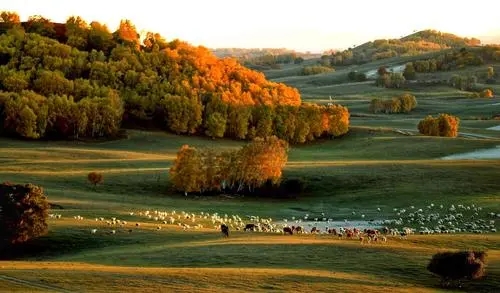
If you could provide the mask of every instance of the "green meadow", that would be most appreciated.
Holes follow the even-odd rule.
[[[176,135],[163,132],[128,130],[128,138],[106,142],[34,141],[0,138],[0,179],[16,183],[32,183],[43,186],[52,206],[49,233],[38,240],[33,252],[17,258],[0,262],[0,291],[7,292],[237,292],[500,292],[500,234],[496,232],[428,235],[388,236],[386,242],[362,244],[356,239],[342,239],[326,234],[285,235],[231,230],[229,238],[223,238],[216,224],[202,216],[208,214],[239,216],[250,223],[250,216],[271,218],[275,221],[321,217],[339,221],[373,220],[398,219],[395,209],[425,208],[431,204],[444,206],[443,214],[452,205],[481,207],[477,217],[490,220],[500,213],[500,159],[443,160],[445,156],[495,148],[500,145],[500,132],[488,128],[500,125],[500,121],[491,118],[500,112],[499,99],[470,99],[467,93],[444,85],[416,86],[395,90],[375,86],[372,80],[359,83],[348,82],[346,76],[352,70],[366,72],[375,70],[382,65],[396,66],[421,58],[430,58],[438,54],[434,52],[418,56],[397,57],[352,67],[341,67],[330,73],[311,76],[299,76],[301,67],[315,62],[307,61],[302,65],[288,65],[265,72],[267,78],[299,88],[303,100],[322,104],[332,102],[347,106],[351,114],[350,132],[341,138],[291,146],[283,177],[299,179],[306,189],[294,198],[261,197],[226,195],[208,196],[193,194],[187,196],[171,192],[168,171],[181,145],[233,149],[243,146],[242,141]],[[426,267],[433,254],[440,251],[459,249],[487,250],[488,255],[487,276],[482,280],[468,283],[455,290],[441,290],[438,278],[427,271]],[[448,112],[461,118],[458,138],[427,137],[418,134],[417,124],[423,117]],[[372,98],[391,98],[405,92],[415,94],[418,107],[409,114],[370,114],[368,108]],[[173,224],[147,217],[146,210],[151,215],[157,211],[182,216]],[[94,187],[87,182],[87,174],[93,170],[104,174],[104,183]],[[121,225],[106,224],[112,217],[127,222]],[[197,225],[183,215],[197,214]],[[448,78],[454,72],[447,72],[438,78]],[[472,221],[473,212],[467,212],[468,220]],[[494,92],[500,92],[499,85],[493,85]],[[500,228],[498,218],[494,229]],[[181,224],[191,224],[186,230]]]

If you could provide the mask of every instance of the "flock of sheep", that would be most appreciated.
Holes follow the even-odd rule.
[[[164,227],[175,227],[185,230],[214,229],[222,232],[225,236],[229,236],[229,231],[246,231],[285,234],[328,234],[343,239],[357,239],[362,243],[369,243],[373,241],[387,241],[387,236],[396,236],[404,238],[411,234],[429,234],[465,232],[474,233],[481,233],[496,232],[495,218],[500,218],[500,214],[492,213],[484,213],[481,208],[474,205],[452,205],[448,207],[431,205],[424,208],[417,208],[413,206],[406,208],[394,208],[395,218],[388,220],[370,220],[365,222],[374,227],[353,227],[346,218],[342,226],[321,212],[321,217],[311,217],[308,213],[301,217],[293,217],[276,222],[271,218],[264,218],[256,216],[244,216],[202,212],[198,213],[190,213],[183,211],[150,211],[128,212],[124,217],[135,221],[128,221],[114,217],[110,218],[98,217],[91,219],[87,219],[79,215],[72,217],[76,220],[93,222],[90,229],[90,234],[96,234],[101,231],[108,234],[115,234],[122,231],[131,233],[136,229],[151,229],[160,230]],[[50,214],[49,217],[53,219],[60,219],[62,214]],[[365,214],[360,214],[361,219],[365,218]],[[377,212],[381,213],[381,208],[377,208]],[[356,212],[352,212],[352,216],[356,216]]]

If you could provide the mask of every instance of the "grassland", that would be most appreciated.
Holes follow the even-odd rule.
[[[321,76],[293,77],[294,66],[273,74],[281,80],[299,87],[305,100],[326,104],[331,96],[339,103],[347,105],[353,114],[351,131],[343,138],[292,147],[284,174],[285,178],[299,178],[307,184],[305,194],[289,199],[191,195],[187,197],[169,192],[168,171],[179,147],[184,144],[232,149],[241,146],[242,142],[173,135],[159,132],[131,131],[128,139],[96,143],[28,141],[0,139],[0,178],[4,181],[39,184],[44,187],[51,203],[63,206],[50,212],[62,215],[61,219],[49,219],[50,233],[39,241],[34,253],[0,263],[0,292],[114,292],[118,291],[145,292],[265,292],[276,291],[299,292],[440,292],[439,280],[424,269],[430,257],[438,251],[460,249],[485,249],[489,255],[488,276],[479,282],[468,283],[456,292],[494,292],[500,290],[500,234],[413,235],[405,239],[390,237],[386,243],[362,245],[357,240],[340,240],[327,235],[282,235],[233,231],[226,240],[208,221],[204,228],[184,230],[176,225],[161,224],[162,230],[156,230],[157,222],[137,215],[139,211],[152,210],[203,212],[245,216],[252,215],[276,219],[322,215],[337,220],[355,220],[361,212],[368,218],[394,218],[393,208],[415,206],[460,204],[481,206],[484,213],[500,213],[500,160],[440,160],[444,156],[500,146],[500,132],[485,129],[500,124],[494,120],[478,120],[500,112],[496,99],[467,99],[464,92],[443,86],[411,88],[419,103],[417,110],[407,115],[375,115],[368,113],[368,101],[374,97],[390,97],[404,91],[376,88],[370,83],[345,83],[342,79],[352,68]],[[484,136],[480,138],[438,138],[399,134],[396,129],[415,129],[422,116],[441,112],[456,114],[461,118],[461,132]],[[86,175],[90,170],[104,173],[105,183],[95,189],[86,182]],[[95,217],[116,217],[128,221],[124,228],[111,228]],[[409,57],[390,61],[395,65],[409,61]],[[370,70],[382,64],[374,63],[361,69]],[[89,233],[92,228],[98,228],[98,234]],[[84,220],[74,219],[76,215],[84,216]]]

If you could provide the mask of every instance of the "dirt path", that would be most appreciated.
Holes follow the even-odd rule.
[[[48,285],[25,280],[12,277],[0,274],[0,280],[3,280],[12,283],[20,285],[24,285],[30,287],[42,290],[42,291],[55,292],[70,293],[73,291],[69,291],[61,288]]]

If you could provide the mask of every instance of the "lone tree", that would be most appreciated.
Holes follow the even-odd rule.
[[[87,180],[96,187],[97,184],[99,184],[103,183],[103,177],[102,173],[94,172],[90,172],[87,177]]]
[[[484,252],[470,251],[462,251],[458,252],[444,252],[435,254],[426,268],[431,272],[441,277],[441,286],[453,286],[460,285],[460,281],[465,280],[474,280],[482,278],[485,274],[485,265],[486,253]]]
[[[8,246],[25,242],[29,240],[46,234],[48,230],[48,226],[46,222],[48,215],[49,204],[47,199],[43,192],[42,188],[32,184],[20,185],[15,185],[8,183],[4,183],[0,185],[0,247]]]

